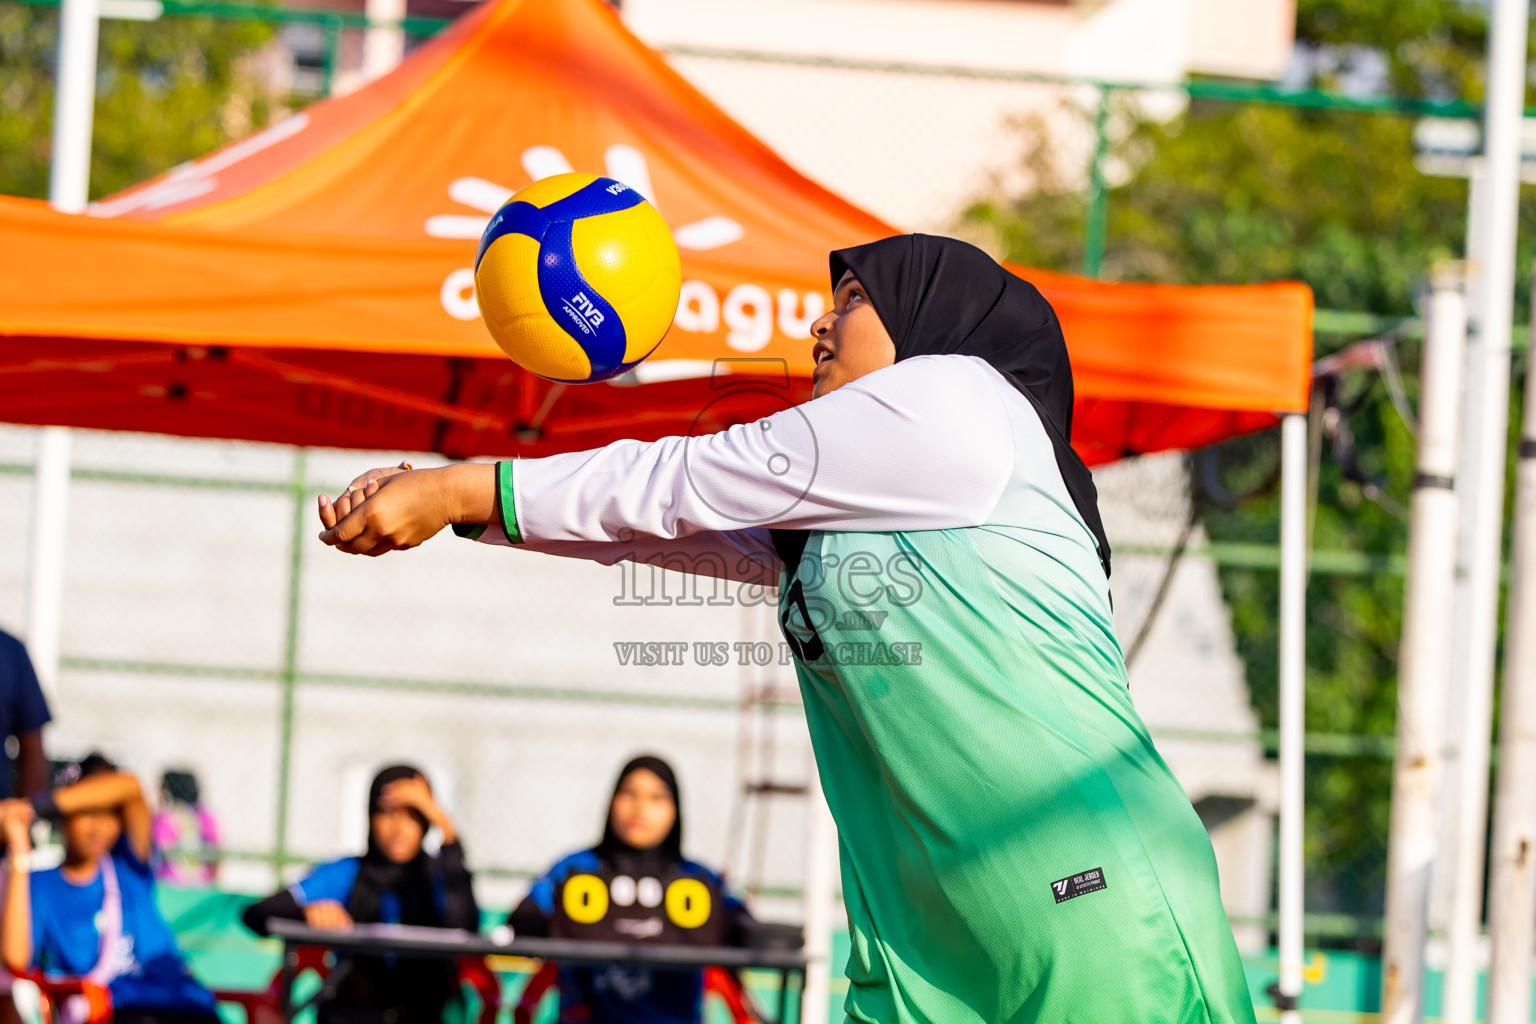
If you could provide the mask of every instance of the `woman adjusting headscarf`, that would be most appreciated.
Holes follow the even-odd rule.
[[[604,561],[693,559],[695,572],[779,587],[780,624],[793,656],[825,795],[838,825],[851,944],[847,1014],[872,1022],[1103,1024],[1252,1023],[1254,1011],[1218,890],[1212,845],[1180,785],[1159,756],[1131,701],[1109,605],[1108,553],[1090,476],[1069,447],[1073,387],[1065,343],[1052,311],[1041,295],[965,242],[909,235],[832,254],[834,308],[815,323],[813,401],[722,433],[482,466],[363,474],[337,501],[321,501],[322,539],[349,552],[376,553],[420,543],[447,524],[482,541]]]
[[[265,936],[271,918],[302,920],[317,928],[346,929],[357,923],[381,923],[477,930],[480,920],[462,847],[451,820],[437,803],[424,776],[412,766],[396,764],[379,772],[370,786],[368,801],[370,827],[366,854],[318,865],[309,876],[247,909],[242,920],[254,931]],[[321,1024],[440,1024],[444,1008],[458,995],[457,971],[452,961],[370,957],[351,957],[333,996],[317,1007]],[[439,828],[443,841],[437,857],[427,854],[422,843],[431,827]]]

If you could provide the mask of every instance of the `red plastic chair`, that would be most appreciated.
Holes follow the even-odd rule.
[[[705,969],[704,988],[706,996],[712,994],[723,1001],[731,1014],[734,1024],[753,1024],[762,1018],[753,1010],[748,996],[737,975],[718,967],[711,966]]]
[[[730,1013],[734,1024],[757,1024],[761,1019],[751,1008],[747,995],[736,976],[718,967],[707,967],[704,972],[704,994],[717,996],[723,1001]],[[526,983],[513,1012],[513,1024],[531,1024],[544,997],[558,981],[558,964],[545,961]]]
[[[240,1006],[245,1010],[247,1024],[282,1024],[281,1002],[283,973],[280,968],[269,982],[267,988],[258,991],[236,990],[213,990],[216,1001]],[[326,950],[316,947],[302,947],[297,950],[297,962],[294,973],[294,977],[306,971],[313,971],[324,979],[332,964]]]
[[[460,984],[469,986],[476,994],[480,1004],[480,1011],[476,1024],[495,1024],[500,1009],[501,993],[499,980],[484,958],[464,957],[457,961]]]
[[[477,996],[480,1006],[476,1024],[494,1024],[500,1008],[500,983],[483,958],[463,957],[456,960],[460,986],[469,986]],[[283,971],[279,968],[266,991],[253,994],[261,1000],[257,1013],[271,1012],[271,1018],[253,1015],[251,1007],[247,1006],[248,1024],[280,1024],[280,1002]],[[298,959],[294,972],[294,978],[306,971],[314,971],[323,982],[334,965],[334,959],[321,947],[299,946],[296,951]],[[224,1002],[225,993],[215,992],[215,997]],[[242,1002],[237,998],[231,998],[229,1002]],[[240,993],[228,993],[236,997]]]
[[[30,970],[18,976],[36,985],[39,991],[40,1016],[44,1024],[62,1024],[64,1001],[77,996],[85,997],[87,1004],[86,1024],[110,1024],[114,1012],[109,989],[80,978],[48,976],[37,970]],[[249,1024],[280,1024],[281,1019],[278,987],[281,977],[280,972],[268,989],[260,991],[226,990],[211,990],[217,1002],[242,1006]],[[324,969],[324,962],[317,950],[314,958],[301,954],[301,968]]]
[[[543,962],[537,970],[528,978],[513,1012],[513,1024],[532,1024],[533,1018],[546,993],[555,985],[558,979],[558,965],[552,962]]]
[[[61,1024],[65,1001],[75,997],[85,998],[87,1006],[86,1024],[110,1024],[112,1013],[110,993],[105,987],[77,978],[46,977],[41,971],[33,969],[14,975],[19,979],[29,981],[36,985],[39,991],[40,1015],[45,1024]]]
[[[276,990],[251,991],[233,990],[212,990],[217,1002],[241,1006],[245,1012],[247,1024],[281,1024],[280,1004]]]
[[[20,976],[36,984],[39,990],[41,1015],[45,1024],[62,1024],[62,1006],[65,999],[75,996],[85,996],[89,1008],[85,1024],[110,1024],[112,1017],[111,993],[105,988],[77,978],[48,977],[33,969]],[[212,990],[217,1002],[241,1006],[246,1014],[247,1024],[281,1024],[281,990],[283,971],[278,969],[266,989],[258,991],[232,990]],[[482,958],[466,957],[457,961],[460,983],[471,987],[479,999],[481,1008],[475,1024],[495,1024],[500,1002],[500,983]],[[294,976],[310,970],[324,980],[335,962],[322,947],[298,947]]]

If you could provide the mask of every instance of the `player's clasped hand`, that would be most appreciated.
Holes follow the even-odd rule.
[[[466,464],[418,471],[405,462],[399,466],[372,469],[355,478],[335,500],[321,494],[318,500],[318,513],[324,529],[319,540],[344,552],[374,556],[418,546],[452,523],[488,522],[494,513],[495,489],[495,467],[488,464]]]

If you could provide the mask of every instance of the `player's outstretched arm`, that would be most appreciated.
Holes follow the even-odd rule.
[[[465,536],[481,536],[490,543],[513,543],[501,529],[500,499],[495,465],[460,465],[437,470],[414,470],[407,462],[398,466],[371,469],[357,476],[335,500],[321,494],[318,504],[322,541],[345,552],[372,555],[417,546],[449,524],[481,527]],[[517,546],[556,555],[580,558],[611,565],[623,560],[648,561],[693,573],[770,586],[777,584],[779,561],[765,530],[737,530],[693,536],[683,541],[632,536],[617,542],[527,542],[518,537]]]
[[[495,465],[467,463],[433,469],[413,470],[403,467],[385,470],[372,470],[354,480],[347,491],[333,500],[323,495],[319,498],[319,516],[324,530],[320,535],[321,541],[348,553],[376,555],[417,546],[451,524],[492,522],[496,514],[497,481]]]
[[[371,470],[334,501],[320,499],[321,540],[346,552],[372,555],[417,546],[451,524],[498,524],[510,543],[582,558],[650,560],[640,547],[671,544],[703,535],[749,541],[754,549],[768,548],[766,527],[887,531],[975,526],[984,522],[1014,468],[1013,439],[994,376],[979,360],[923,356],[875,372],[808,404],[706,437],[617,442],[602,449],[501,464],[464,464],[422,471]],[[1050,455],[1042,433],[1041,458]]]
[[[1017,392],[981,360],[969,357],[923,356],[882,368],[810,402],[750,423],[694,438],[671,437],[648,443],[621,441],[600,449],[500,464],[500,517],[517,543],[621,542],[628,536],[680,540],[703,533],[764,528],[855,531],[933,530],[983,525],[1015,470],[1014,439],[1002,388],[1012,398]],[[1051,455],[1042,431],[1039,448],[1043,457]]]

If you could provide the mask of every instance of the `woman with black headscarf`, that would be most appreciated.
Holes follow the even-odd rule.
[[[271,918],[299,919],[317,928],[344,930],[356,923],[386,923],[477,931],[479,916],[464,855],[452,821],[435,800],[425,777],[413,767],[399,764],[380,771],[370,786],[368,802],[370,828],[366,854],[321,864],[306,878],[248,908],[242,919],[250,929],[265,936]],[[317,1008],[321,1024],[438,1024],[448,1003],[458,995],[457,968],[449,961],[359,957],[339,962],[334,995]],[[431,827],[439,828],[443,842],[436,858],[425,852],[422,843]]]
[[[815,322],[813,401],[710,436],[627,443],[549,458],[411,472],[370,470],[334,502],[321,498],[322,539],[348,552],[372,554],[416,545],[448,524],[479,540],[604,561],[692,558],[695,572],[779,587],[780,622],[796,666],[824,791],[840,831],[844,895],[852,936],[846,1009],[851,1019],[876,1022],[1252,1023],[1254,1011],[1219,894],[1213,851],[1204,829],[1133,707],[1109,606],[1109,555],[1090,474],[1070,448],[1073,385],[1065,340],[1052,309],[1038,291],[965,242],[911,234],[832,253],[833,309]]]
[[[753,920],[742,902],[727,889],[719,875],[682,854],[683,823],[676,775],[666,762],[652,755],[633,758],[621,770],[608,805],[602,840],[597,846],[564,857],[538,879],[509,919],[515,935],[627,942],[654,942],[715,946],[738,943]],[[698,1024],[703,1018],[703,972],[695,970],[662,971],[616,965],[562,967],[559,973],[560,1021],[564,1024]]]

